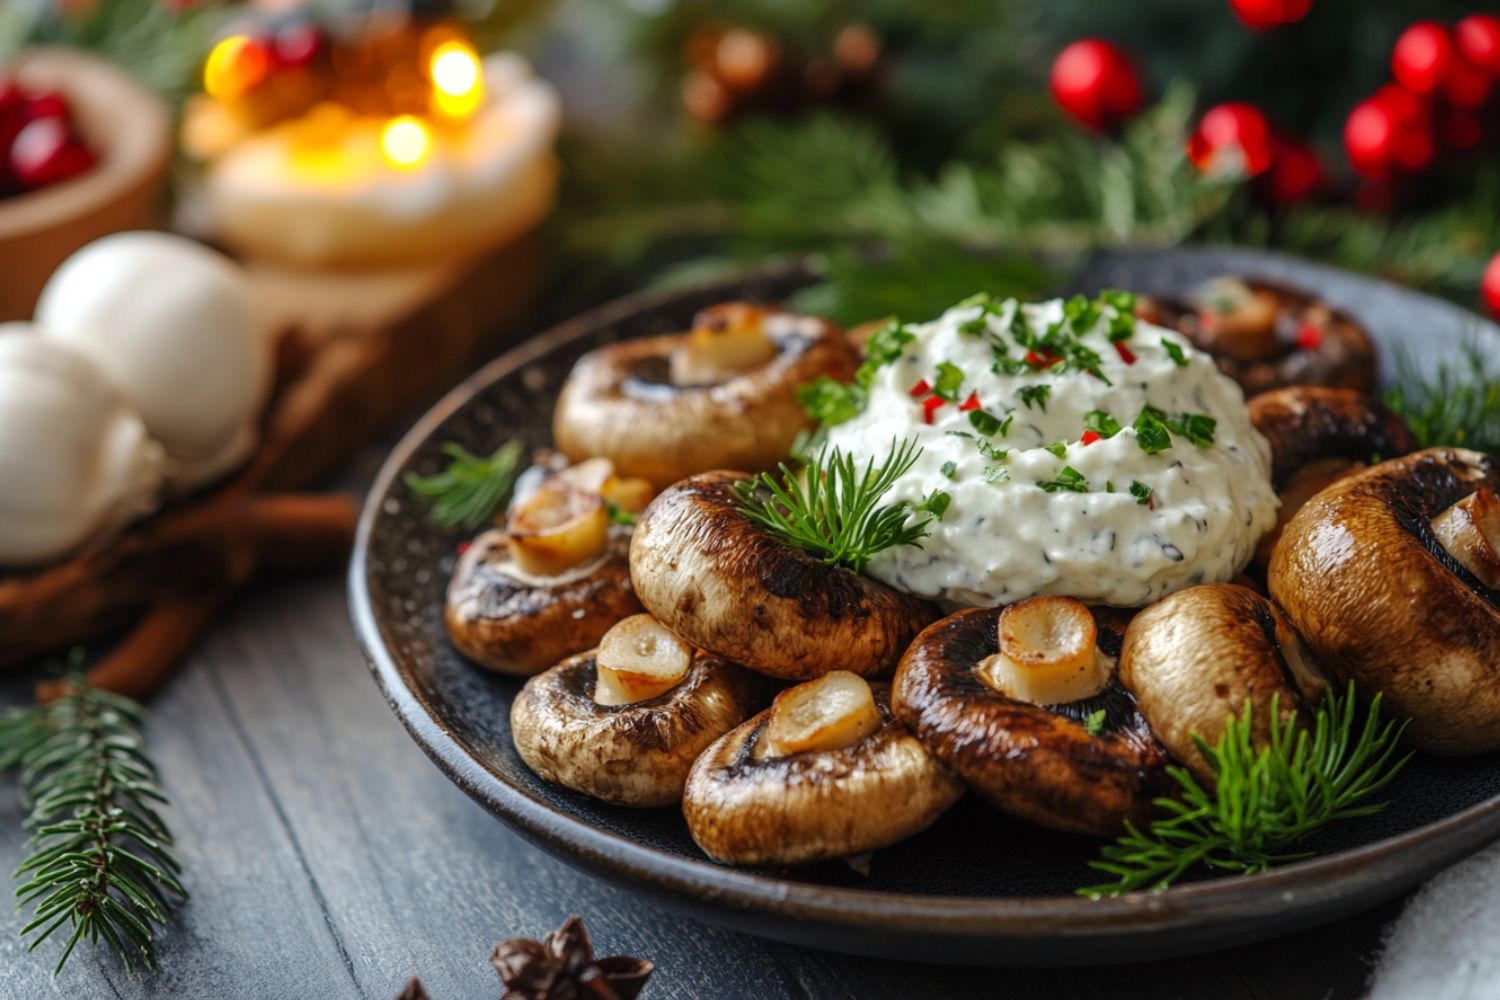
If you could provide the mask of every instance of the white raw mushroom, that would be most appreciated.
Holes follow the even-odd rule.
[[[227,258],[191,240],[163,233],[134,232],[111,235],[88,245],[64,262],[44,288],[35,319],[44,334],[89,356],[120,389],[167,452],[167,480],[180,491],[217,479],[246,459],[256,444],[256,422],[269,387],[272,361],[269,336],[259,320],[246,281],[237,266]]]
[[[0,324],[0,565],[27,565],[50,561],[154,508],[161,479],[161,447],[149,438],[143,422],[91,361],[59,343],[37,335],[27,323]]]

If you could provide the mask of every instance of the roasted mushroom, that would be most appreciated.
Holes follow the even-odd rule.
[[[622,620],[606,633],[598,649],[568,659],[527,681],[511,708],[512,737],[521,758],[543,779],[615,804],[647,807],[677,803],[693,762],[708,746],[755,711],[762,681],[719,657],[697,651],[646,614]]]
[[[915,737],[890,716],[888,684],[872,685],[849,671],[837,671],[780,693],[771,708],[738,727],[709,748],[692,767],[683,796],[683,808],[692,837],[705,852],[719,861],[738,864],[794,864],[860,854],[897,842],[924,829],[963,794],[962,784],[937,763]]]
[[[824,562],[761,531],[736,506],[735,484],[747,478],[743,473],[719,471],[693,476],[662,492],[640,516],[631,545],[630,566],[638,597],[648,610],[689,641],[760,672],[783,679],[804,680],[841,668],[867,677],[889,670],[918,631],[937,616],[934,606],[896,591],[851,570]]]
[[[1311,497],[1331,483],[1374,462],[1404,455],[1418,447],[1418,441],[1400,417],[1381,401],[1355,390],[1312,386],[1299,386],[1265,392],[1247,401],[1252,423],[1269,441],[1272,451],[1272,478],[1282,502],[1276,526],[1261,539],[1255,562],[1262,572],[1286,524]]]
[[[1180,331],[1217,360],[1219,369],[1239,383],[1248,395],[1292,385],[1323,385],[1370,391],[1375,381],[1374,347],[1365,331],[1354,319],[1299,290],[1269,281],[1225,276],[1206,282],[1185,302],[1165,298],[1137,297],[1137,315],[1148,321]]]
[[[523,477],[509,511],[505,530],[489,530],[474,540],[458,561],[446,595],[445,620],[451,640],[460,651],[479,664],[504,673],[527,675],[543,670],[567,656],[593,647],[613,624],[642,610],[631,586],[628,567],[629,527],[611,524],[610,505],[623,509],[643,507],[650,494],[644,483],[615,476],[606,460],[593,460],[561,471]]]
[[[1252,705],[1252,738],[1260,746],[1266,740],[1273,697],[1280,720],[1290,721],[1324,694],[1326,683],[1300,638],[1273,602],[1247,588],[1232,584],[1207,584],[1179,591],[1137,613],[1126,630],[1119,662],[1120,681],[1135,695],[1138,707],[1157,738],[1175,758],[1208,783],[1215,777],[1193,740],[1195,734],[1211,745],[1217,742],[1229,717],[1240,717],[1247,701]]]
[[[1092,611],[1071,597],[1037,597],[1007,607],[961,610],[924,630],[904,656],[895,678],[893,699],[896,717],[910,727],[939,760],[1005,812],[1052,828],[1107,836],[1120,832],[1127,820],[1140,824],[1150,819],[1152,799],[1166,791],[1169,757],[1137,709],[1133,695],[1119,683],[1115,670],[1126,614],[1109,608]]]
[[[824,374],[848,382],[858,363],[857,351],[835,327],[819,319],[732,302],[703,311],[690,332],[635,340],[596,349],[580,359],[564,387],[554,413],[554,436],[560,449],[575,460],[599,455],[611,459],[622,475],[644,477],[659,489],[692,474],[716,468],[772,469],[785,456],[799,432],[811,426],[796,396],[797,387]]]
[[[1500,748],[1500,594],[1495,553],[1500,547],[1500,517],[1495,516],[1496,494],[1500,494],[1500,462],[1475,452],[1442,447],[1418,452],[1355,473],[1317,494],[1291,521],[1273,555],[1268,576],[1269,589],[1321,665],[1339,680],[1353,679],[1366,695],[1381,692],[1392,716],[1412,719],[1406,737],[1415,748],[1442,754],[1478,753]]]

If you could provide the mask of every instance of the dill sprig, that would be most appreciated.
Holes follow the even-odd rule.
[[[1423,447],[1458,446],[1493,454],[1500,451],[1500,378],[1492,373],[1478,344],[1472,339],[1465,346],[1462,361],[1440,364],[1431,375],[1423,375],[1408,354],[1398,356],[1398,383],[1385,394],[1386,403],[1404,419]]]
[[[430,503],[432,521],[444,528],[461,527],[472,530],[483,524],[493,516],[514,482],[524,448],[521,442],[512,440],[504,444],[488,457],[476,456],[457,443],[444,443],[442,450],[452,461],[443,471],[430,476],[408,474],[404,481],[410,490]]]
[[[826,446],[805,466],[800,477],[782,463],[780,482],[765,472],[736,484],[737,508],[759,527],[785,543],[811,553],[827,563],[843,565],[859,573],[874,554],[894,546],[917,545],[948,506],[949,495],[936,490],[918,506],[904,500],[888,504],[879,503],[895,482],[913,466],[922,450],[911,440],[892,441],[886,458],[878,464],[870,458],[860,470],[854,456]]]
[[[0,718],[0,770],[19,768],[21,789],[30,805],[28,855],[16,871],[18,905],[32,907],[32,919],[19,931],[31,951],[61,929],[68,937],[54,971],[60,971],[80,941],[103,942],[118,955],[128,972],[138,965],[156,967],[155,930],[165,924],[171,907],[188,896],[178,877],[182,869],[171,853],[172,836],[156,809],[166,802],[138,726],[145,710],[133,701],[96,688],[74,676],[65,695],[48,704],[15,709]]]
[[[1378,694],[1361,719],[1352,683],[1343,694],[1330,690],[1316,710],[1310,727],[1279,719],[1276,695],[1270,702],[1268,742],[1258,750],[1252,741],[1252,706],[1247,702],[1239,719],[1231,718],[1215,746],[1193,737],[1216,777],[1212,788],[1203,787],[1186,767],[1171,767],[1167,773],[1181,786],[1179,798],[1159,798],[1154,803],[1162,814],[1145,831],[1127,824],[1127,832],[1101,852],[1091,866],[1116,877],[1116,881],[1079,890],[1082,895],[1100,896],[1167,887],[1196,865],[1240,873],[1261,872],[1276,864],[1310,856],[1297,846],[1330,823],[1379,812],[1386,804],[1367,800],[1390,782],[1411,755],[1396,756],[1397,745],[1406,723],[1380,719]]]

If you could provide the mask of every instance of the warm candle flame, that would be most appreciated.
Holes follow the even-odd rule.
[[[429,73],[433,86],[432,104],[438,113],[450,118],[467,118],[477,110],[483,98],[483,78],[480,60],[475,50],[463,41],[449,39],[434,49],[429,61]]]
[[[426,124],[419,118],[409,115],[403,115],[392,119],[386,123],[381,132],[381,149],[388,161],[398,168],[411,169],[420,165],[429,157],[432,141],[431,134]]]

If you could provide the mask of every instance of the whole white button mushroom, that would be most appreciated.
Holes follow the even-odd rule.
[[[0,565],[27,565],[55,559],[88,540],[153,509],[160,483],[162,456],[160,446],[150,439],[143,423],[93,363],[60,343],[37,336],[29,324],[0,324]]]
[[[83,248],[63,263],[43,290],[35,318],[44,335],[88,355],[123,393],[167,452],[167,477],[177,489],[193,488],[221,475],[246,459],[256,443],[255,422],[269,388],[272,348],[242,273],[232,261],[193,241],[165,233],[131,232],[108,236]]]

